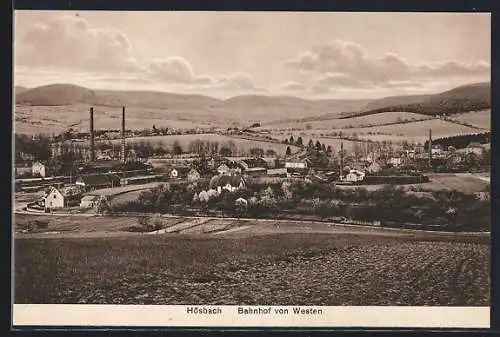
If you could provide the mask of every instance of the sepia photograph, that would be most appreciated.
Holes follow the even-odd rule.
[[[229,306],[235,306],[236,317],[270,314],[277,306],[298,317],[321,316],[328,307],[490,307],[490,267],[491,21],[488,13],[305,12],[57,11],[14,11],[13,58],[13,224],[13,305],[144,305],[185,306],[183,315],[218,315]]]

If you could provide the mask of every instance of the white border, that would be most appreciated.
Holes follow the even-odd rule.
[[[192,306],[182,305],[178,306],[158,305],[105,305],[13,304],[13,326],[104,326],[143,327],[147,326],[162,327],[356,327],[369,328],[373,327],[394,328],[490,328],[490,307],[396,307],[392,306],[382,307],[371,306],[329,307],[301,307],[312,309],[321,309],[323,314],[309,315],[294,315],[292,306]],[[238,314],[238,307],[257,309],[270,309],[270,314]],[[221,314],[197,313],[187,314],[187,308],[210,309],[220,309]],[[283,315],[277,314],[273,311],[279,308],[289,310],[289,314]]]

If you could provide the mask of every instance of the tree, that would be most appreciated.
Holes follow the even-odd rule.
[[[286,155],[289,156],[292,154],[290,146],[287,146],[286,151]]]
[[[302,137],[299,136],[295,143],[297,146],[302,147],[303,145],[303,141]]]
[[[290,137],[290,142],[288,143],[293,144],[295,143],[295,141],[293,135]]]
[[[308,149],[310,149],[314,148],[314,143],[312,139],[310,139],[308,143]]]
[[[259,157],[263,156],[264,152],[265,151],[261,148],[251,148],[250,151],[250,153],[252,156]]]
[[[272,149],[268,149],[266,152],[266,155],[270,157],[273,156],[274,156],[276,155],[276,151]]]
[[[320,140],[316,141],[315,146],[316,150],[321,151],[322,147],[320,142],[318,141]]]
[[[181,146],[179,141],[177,140],[175,140],[172,146],[172,151],[174,155],[179,155],[183,153],[183,150]]]
[[[222,156],[228,157],[232,155],[231,149],[228,147],[224,146],[220,148],[219,153]]]

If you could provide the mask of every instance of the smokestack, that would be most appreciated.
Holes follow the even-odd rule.
[[[125,106],[123,106],[122,109],[122,119],[121,138],[121,161],[124,162],[126,161],[125,150]]]
[[[342,136],[340,132],[339,135],[341,142],[340,159],[340,172],[339,179],[342,179],[343,175],[343,147]]]
[[[432,132],[430,128],[429,130],[429,138],[428,143],[429,161],[429,168],[432,169]]]
[[[90,126],[89,130],[90,134],[90,160],[93,161],[95,160],[95,156],[94,139],[94,112],[93,107],[90,107]]]

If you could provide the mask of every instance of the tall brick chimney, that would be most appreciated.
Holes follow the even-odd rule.
[[[428,143],[429,161],[429,168],[432,169],[432,132],[430,128],[429,130],[429,138]]]
[[[125,106],[123,106],[122,109],[122,119],[121,138],[121,161],[125,163],[126,159],[125,144]]]
[[[89,129],[90,135],[90,161],[95,161],[95,157],[94,138],[94,112],[93,107],[90,107],[90,124]]]

